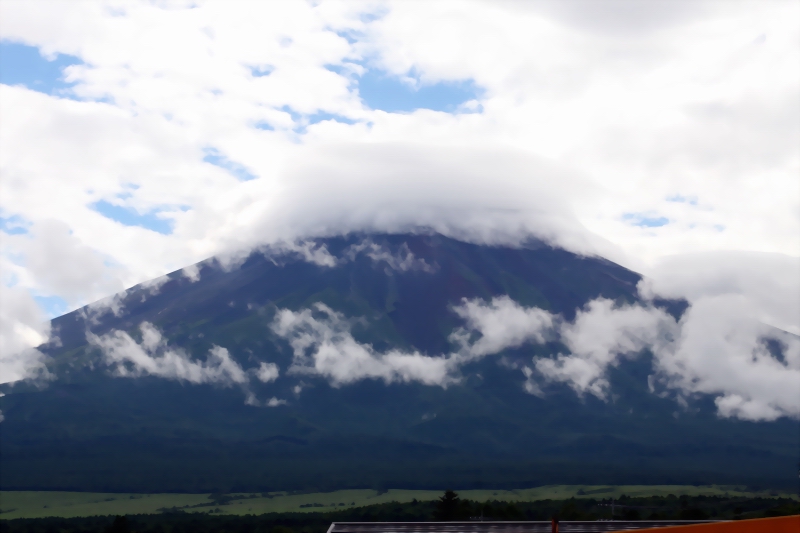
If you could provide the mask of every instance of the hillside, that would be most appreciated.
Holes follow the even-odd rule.
[[[570,320],[586,303],[601,297],[621,303],[636,303],[639,275],[605,260],[580,256],[533,242],[522,248],[479,246],[435,235],[355,235],[314,241],[299,247],[263,250],[226,269],[212,260],[125,291],[111,308],[88,307],[52,320],[57,341],[40,348],[52,358],[48,366],[55,378],[44,385],[4,386],[0,405],[5,419],[0,425],[0,485],[7,490],[74,490],[148,492],[327,490],[351,488],[514,488],[556,483],[591,484],[687,484],[742,483],[760,487],[788,487],[796,481],[797,426],[788,420],[760,423],[718,418],[711,399],[698,397],[687,408],[648,390],[649,354],[621,361],[607,376],[614,394],[605,401],[591,395],[578,395],[565,384],[548,383],[535,395],[526,390],[526,369],[533,356],[548,357],[567,350],[556,338],[520,343],[449,368],[433,383],[419,365],[441,370],[446,355],[477,343],[474,332],[464,337],[464,301],[487,302],[499,297]],[[315,339],[332,350],[330,367],[310,355]],[[677,317],[685,306],[684,302],[656,302]],[[357,357],[376,353],[381,365]]]

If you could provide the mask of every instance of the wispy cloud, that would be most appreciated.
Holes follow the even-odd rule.
[[[123,377],[139,377],[143,375],[150,375],[198,384],[203,383],[217,383],[222,385],[241,384],[247,382],[247,376],[243,369],[231,358],[227,349],[219,346],[212,347],[205,362],[195,361],[182,349],[168,346],[158,329],[148,322],[143,322],[139,327],[142,337],[141,343],[136,341],[127,333],[119,330],[100,336],[87,332],[87,341],[101,349],[106,361],[113,369],[116,375]]]
[[[406,243],[402,243],[397,249],[393,251],[387,246],[376,243],[369,239],[364,239],[361,243],[349,246],[342,255],[352,261],[360,254],[364,254],[378,265],[382,265],[391,270],[402,272],[411,271],[421,271],[431,273],[437,271],[437,266],[429,264],[422,258],[417,258],[411,251]]]
[[[450,364],[446,358],[426,356],[418,352],[406,352],[399,350],[377,351],[371,345],[357,342],[350,331],[352,321],[322,303],[317,303],[312,308],[296,312],[284,309],[278,312],[272,325],[272,331],[289,341],[294,353],[293,363],[288,372],[296,374],[314,374],[328,378],[335,387],[368,378],[380,379],[387,383],[416,381],[424,384],[445,386],[453,381],[449,371]]]
[[[196,360],[185,350],[169,345],[156,327],[147,322],[142,322],[139,327],[142,341],[138,342],[126,332],[118,330],[99,336],[87,331],[87,339],[90,344],[100,348],[105,362],[117,377],[135,378],[143,376],[151,376],[197,384],[209,383],[225,387],[236,386],[241,387],[246,396],[246,403],[253,405],[264,405],[272,407],[287,403],[274,397],[266,402],[260,402],[248,386],[250,380],[254,378],[263,383],[273,382],[279,377],[280,371],[276,364],[262,361],[259,366],[245,371],[231,356],[226,348],[216,345],[209,350],[205,361]]]

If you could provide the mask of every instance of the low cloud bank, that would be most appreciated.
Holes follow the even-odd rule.
[[[519,306],[508,297],[500,297],[487,303],[479,300],[465,301],[453,310],[467,322],[466,327],[457,329],[449,337],[460,349],[445,355],[431,356],[415,351],[389,350],[381,352],[369,344],[357,342],[350,329],[359,319],[350,319],[319,302],[311,308],[295,312],[287,309],[279,310],[272,324],[272,331],[289,342],[294,352],[294,361],[288,373],[318,375],[327,379],[336,387],[364,379],[380,379],[387,383],[398,382],[414,382],[445,387],[460,380],[458,370],[463,364],[481,357],[529,342],[543,342],[555,323],[555,318],[547,312],[536,308],[525,309]]]
[[[747,299],[741,295],[728,294],[699,300],[678,320],[652,305],[616,305],[608,299],[593,300],[578,312],[573,322],[560,322],[559,339],[569,350],[568,354],[559,353],[552,358],[534,358],[531,366],[523,370],[527,378],[526,390],[541,395],[540,381],[566,383],[580,395],[590,394],[606,401],[611,391],[608,376],[609,368],[617,366],[623,358],[635,358],[647,349],[654,355],[654,368],[649,380],[652,392],[673,392],[682,401],[699,394],[714,395],[719,415],[750,420],[773,420],[783,416],[800,417],[800,338],[773,328],[758,321]],[[519,335],[506,335],[510,345],[516,344]]]
[[[698,394],[715,395],[719,416],[755,420],[773,420],[783,416],[800,417],[797,399],[800,388],[800,338],[754,321],[741,297],[723,296],[693,305],[679,320],[649,303],[628,305],[601,298],[591,301],[569,322],[542,309],[523,307],[506,296],[488,301],[466,300],[452,310],[465,321],[465,326],[454,331],[449,338],[458,348],[450,354],[431,356],[414,351],[389,350],[382,353],[354,339],[351,329],[355,322],[321,303],[301,311],[279,310],[271,328],[291,344],[295,359],[289,373],[318,375],[338,386],[369,378],[392,382],[414,382],[445,387],[460,380],[459,367],[470,361],[530,343],[538,344],[558,339],[569,351],[548,357],[536,357],[521,369],[526,377],[525,389],[532,394],[543,395],[542,384],[550,382],[565,383],[580,395],[590,394],[607,401],[612,391],[607,372],[626,358],[633,359],[649,349],[655,359],[649,383],[652,392],[674,394],[681,403]]]

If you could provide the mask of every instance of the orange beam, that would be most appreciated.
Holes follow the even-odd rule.
[[[776,533],[800,533],[800,515],[791,515],[793,516],[743,520],[705,524],[700,524],[681,526],[673,526],[658,528],[635,530],[642,532],[665,533]]]

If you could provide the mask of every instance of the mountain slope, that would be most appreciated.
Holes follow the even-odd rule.
[[[521,249],[473,245],[436,235],[355,235],[251,255],[240,265],[225,270],[212,260],[198,265],[198,281],[182,271],[129,290],[116,301],[117,314],[88,307],[52,321],[59,342],[44,347],[56,379],[43,389],[27,385],[6,386],[0,405],[6,420],[0,424],[1,488],[134,491],[286,490],[361,487],[509,487],[556,483],[745,483],[784,487],[793,482],[798,433],[792,422],[755,423],[717,418],[712,400],[700,398],[686,409],[649,391],[650,358],[647,353],[611,368],[608,378],[614,395],[604,401],[592,395],[577,396],[566,384],[548,384],[539,396],[526,392],[524,370],[533,357],[550,357],[567,349],[555,338],[517,344],[483,357],[469,358],[436,384],[425,384],[413,364],[438,364],[459,351],[457,333],[466,321],[458,306],[505,296],[526,307],[544,309],[568,322],[589,301],[602,297],[621,303],[637,301],[638,275],[603,259],[582,257],[533,242]],[[389,371],[350,357],[328,369],[297,347],[315,335],[333,339],[328,346],[402,361]],[[161,355],[172,353],[182,370],[164,365],[142,370],[155,359],[114,361],[110,354],[149,357],[148,346],[157,346]],[[682,302],[659,302],[674,315],[683,311]],[[289,331],[277,327],[281,316],[292,323]]]

